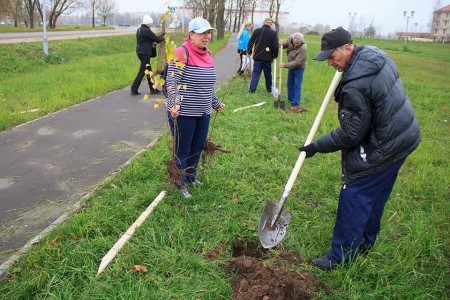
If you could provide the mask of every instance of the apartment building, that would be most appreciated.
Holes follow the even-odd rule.
[[[434,40],[434,41],[447,43],[450,42],[450,5],[448,5],[436,11],[433,14],[432,32],[432,36]]]

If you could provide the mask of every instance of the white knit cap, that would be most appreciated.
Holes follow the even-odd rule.
[[[143,20],[142,24],[146,24],[147,25],[149,24],[153,24],[153,20],[149,15],[145,15],[143,18]]]

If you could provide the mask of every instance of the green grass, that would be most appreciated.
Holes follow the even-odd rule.
[[[115,29],[113,28],[115,27],[98,25],[94,28],[92,26],[80,25],[57,25],[56,28],[47,28],[48,31],[77,31],[81,30],[85,31],[94,30],[108,30]],[[43,32],[43,27],[35,24],[35,28],[32,29],[23,25],[18,25],[17,27],[10,25],[0,25],[0,33],[6,33],[29,32]]]
[[[165,163],[169,156],[169,135],[165,133],[154,148],[144,152],[115,178],[109,181],[86,202],[82,209],[35,246],[11,270],[10,278],[0,284],[0,299],[231,299],[230,276],[220,267],[231,258],[231,243],[239,238],[257,239],[257,225],[266,200],[278,201],[299,153],[297,148],[306,138],[334,73],[325,63],[311,60],[319,48],[318,37],[307,37],[309,52],[304,84],[302,104],[309,112],[299,115],[290,114],[273,108],[273,96],[263,91],[262,80],[255,95],[247,95],[248,78],[240,77],[221,87],[219,93],[226,105],[226,111],[218,115],[213,124],[214,132],[213,141],[232,151],[228,154],[217,154],[209,163],[200,165],[199,176],[205,185],[190,190],[195,195],[190,201],[182,200],[176,191],[165,182]],[[357,44],[373,44],[385,49],[398,63],[404,85],[416,111],[424,140],[402,168],[382,220],[382,230],[375,248],[369,255],[359,257],[351,266],[326,273],[302,263],[299,268],[313,272],[323,284],[324,288],[315,299],[449,299],[449,171],[448,160],[450,143],[448,138],[450,58],[449,45],[410,43],[408,52],[402,52],[402,41],[356,40]],[[306,161],[285,205],[293,216],[287,237],[273,252],[295,251],[305,260],[324,254],[329,249],[340,186],[340,153],[319,154]],[[161,191],[168,190],[167,195],[103,273],[97,278],[96,274],[101,258]],[[331,101],[317,134],[328,132],[337,126],[336,103]],[[224,252],[215,260],[206,259],[206,255],[222,243],[226,245]],[[233,109],[266,100],[265,106],[232,113]],[[145,265],[149,273],[139,273],[129,270],[132,265]],[[81,60],[105,67],[95,55]],[[134,76],[125,77],[122,87]],[[72,232],[82,239],[73,239]],[[112,54],[116,60],[123,55]],[[71,72],[80,72],[74,66]]]
[[[131,84],[136,74],[139,64],[135,51],[135,35],[129,35],[94,38],[82,38],[71,40],[53,41],[49,42],[49,53],[47,57],[43,52],[41,43],[0,44],[0,53],[4,53],[0,58],[0,124],[0,130],[4,130],[25,122],[72,105],[77,104],[115,90],[121,89]],[[216,51],[224,46],[226,39],[211,44],[211,50]],[[178,45],[186,36],[180,33],[171,34]],[[157,57],[151,60],[154,70],[157,66]]]

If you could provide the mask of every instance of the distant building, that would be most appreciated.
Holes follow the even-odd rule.
[[[432,34],[431,34],[427,32],[397,32],[396,34],[396,38],[402,40],[406,39],[405,38],[409,40],[426,41],[433,41],[433,39]]]
[[[173,7],[172,17],[180,20],[183,31],[187,25],[194,15],[197,15],[202,12],[200,9],[196,10],[192,8],[188,7],[180,6]],[[265,18],[269,17],[269,11],[259,10],[255,10],[253,16],[254,29],[255,28],[261,27]],[[278,21],[280,28],[280,30],[286,28],[288,25],[288,20],[289,12],[280,11],[278,17]],[[242,20],[251,21],[251,11],[248,10],[243,13],[244,17]],[[227,21],[226,28],[230,29],[233,25],[234,19],[229,18],[225,21]],[[233,16],[239,13],[234,8],[229,15]],[[241,25],[242,24],[237,24],[237,30]],[[186,26],[183,26],[183,23],[186,23]],[[210,25],[215,26],[215,23]],[[274,15],[273,17],[274,21],[275,19]]]
[[[450,5],[448,5],[436,11],[433,14],[432,32],[432,36],[434,40],[434,41],[441,42],[450,42]]]

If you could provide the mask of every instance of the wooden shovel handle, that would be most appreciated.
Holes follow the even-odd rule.
[[[325,112],[327,106],[342,76],[342,72],[336,71],[319,111],[307,138],[304,145],[307,145],[311,143],[317,131],[322,118]],[[298,159],[293,170],[285,187],[285,190],[282,198],[285,199],[289,193],[297,177],[304,160],[306,157],[306,152],[302,151],[300,154]],[[282,203],[280,203],[279,206],[282,207]]]
[[[282,69],[280,66],[279,75],[279,84],[278,93],[280,96],[281,92],[281,83],[282,73]],[[282,53],[283,49],[283,44],[280,44],[280,49],[279,53],[280,59],[280,63],[284,62],[283,61],[282,57],[283,51]]]

